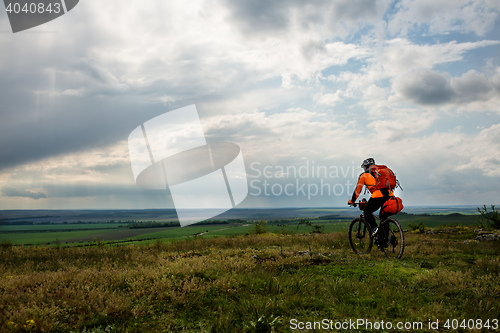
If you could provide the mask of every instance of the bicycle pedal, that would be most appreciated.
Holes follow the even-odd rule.
[[[376,239],[375,243],[380,247],[388,247],[390,243],[390,240],[389,239],[385,239],[381,241],[382,240]]]

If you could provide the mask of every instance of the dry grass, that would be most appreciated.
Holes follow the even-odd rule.
[[[369,256],[359,257],[352,254],[345,233],[330,234],[279,236],[271,234],[207,239],[200,238],[167,244],[158,243],[148,246],[99,246],[88,248],[7,247],[0,251],[0,332],[192,332],[254,332],[289,331],[289,321],[293,318],[305,321],[327,319],[340,320],[360,318],[386,320],[421,321],[426,323],[429,318],[495,319],[500,317],[500,288],[498,283],[500,242],[464,242],[462,233],[460,239],[443,235],[407,234],[407,246],[402,261],[388,261],[375,250]]]

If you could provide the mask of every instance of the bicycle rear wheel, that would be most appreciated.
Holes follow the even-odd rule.
[[[384,244],[388,246],[381,246],[382,252],[389,258],[399,259],[403,255],[405,242],[404,238],[404,234],[402,229],[398,221],[394,219],[388,219],[383,222],[385,226],[378,229],[382,232],[385,232],[386,239],[389,243]]]
[[[349,240],[351,247],[356,254],[362,254],[369,253],[371,249],[373,244],[372,231],[370,226],[364,219],[356,218],[351,222],[349,229]]]

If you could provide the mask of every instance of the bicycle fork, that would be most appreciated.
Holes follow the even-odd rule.
[[[358,229],[356,233],[356,238],[359,239],[363,239],[365,236],[367,232],[367,225],[364,223],[358,223]],[[364,217],[362,214],[360,217],[360,222],[363,221],[364,221]]]

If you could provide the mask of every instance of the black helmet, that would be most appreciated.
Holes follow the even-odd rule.
[[[372,158],[368,158],[364,160],[361,166],[363,168],[368,167],[375,164],[375,160]]]

